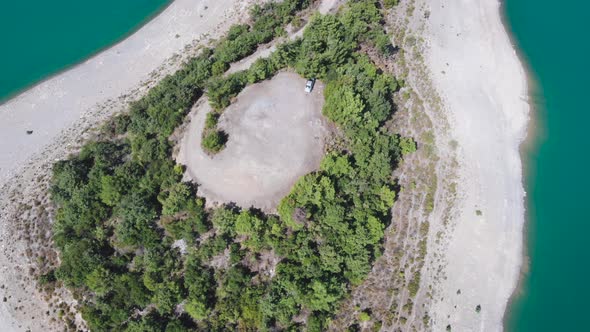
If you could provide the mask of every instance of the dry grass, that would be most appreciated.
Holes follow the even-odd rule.
[[[418,151],[406,157],[394,174],[402,188],[392,211],[392,223],[387,230],[383,247],[383,254],[377,261],[365,282],[354,289],[351,296],[342,305],[331,326],[331,330],[341,330],[358,321],[353,314],[356,308],[372,310],[371,321],[382,330],[399,331],[418,331],[427,330],[430,323],[429,306],[437,286],[432,284],[430,276],[442,270],[442,266],[434,267],[432,261],[436,262],[438,253],[428,251],[436,246],[428,242],[439,242],[446,232],[429,226],[433,220],[448,220],[449,208],[454,199],[455,191],[453,159],[441,158],[437,147],[446,139],[445,133],[448,129],[441,99],[431,85],[423,58],[424,42],[420,35],[428,15],[424,8],[415,8],[413,0],[401,4],[389,12],[386,18],[386,26],[393,39],[393,44],[400,47],[399,51],[383,66],[404,82],[394,101],[399,108],[388,125],[390,132],[413,138],[418,142]],[[426,271],[429,276],[428,281],[422,276]]]

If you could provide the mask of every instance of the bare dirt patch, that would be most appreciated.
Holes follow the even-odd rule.
[[[283,72],[276,75],[273,79],[249,86],[243,90],[234,103],[226,109],[220,119],[219,128],[229,134],[229,139],[224,150],[213,156],[208,155],[201,149],[201,134],[206,116],[211,109],[205,97],[197,103],[189,115],[190,122],[180,142],[177,161],[187,167],[185,177],[199,184],[199,194],[207,198],[209,203],[233,203],[246,208],[252,206],[271,212],[278,203],[289,191],[298,178],[318,168],[321,159],[324,153],[324,145],[327,132],[327,123],[321,114],[323,103],[323,85],[318,81],[313,91],[308,94],[304,92],[305,80],[295,73]]]

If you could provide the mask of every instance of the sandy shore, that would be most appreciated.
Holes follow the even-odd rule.
[[[429,13],[424,34],[428,51],[425,55],[425,63],[430,71],[433,84],[442,99],[450,127],[449,136],[457,142],[458,177],[456,191],[457,195],[449,228],[446,247],[442,254],[444,277],[440,279],[430,311],[434,331],[444,331],[450,324],[452,331],[500,331],[506,306],[518,280],[522,251],[525,194],[522,182],[522,165],[518,149],[525,137],[529,111],[525,73],[501,20],[498,0],[467,0],[463,1],[423,0],[416,5]],[[443,141],[439,148],[444,158],[448,144]],[[482,311],[475,310],[479,305]]]
[[[34,155],[39,153],[65,129],[86,116],[88,112],[107,104],[110,109],[118,107],[113,102],[119,100],[120,95],[129,95],[141,88],[141,83],[150,81],[152,72],[158,69],[176,54],[183,53],[187,46],[216,37],[224,24],[239,16],[245,19],[248,6],[253,0],[176,0],[166,10],[127,39],[104,52],[65,72],[38,85],[0,106],[0,184],[10,177]],[[26,135],[26,130],[34,130],[32,135]]]
[[[246,11],[253,0],[176,0],[164,11],[134,34],[118,44],[77,66],[43,82],[0,106],[0,214],[0,266],[0,296],[4,298],[0,303],[0,325],[2,331],[47,331],[60,328],[49,320],[55,316],[55,307],[50,308],[28,277],[29,268],[35,264],[25,253],[28,244],[24,239],[15,237],[16,219],[34,220],[30,213],[37,208],[28,208],[25,216],[18,204],[45,199],[44,190],[50,165],[55,159],[64,158],[90,128],[100,123],[110,115],[123,109],[129,101],[140,96],[161,77],[177,68],[183,60],[195,52],[199,45],[208,43],[210,39],[219,37],[231,24],[247,18]],[[26,135],[28,130],[34,131],[31,135]]]

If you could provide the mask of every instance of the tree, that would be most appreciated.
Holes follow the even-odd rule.
[[[74,241],[64,246],[61,253],[61,264],[56,271],[56,275],[57,279],[62,280],[67,285],[79,287],[86,285],[87,277],[97,269],[104,265],[105,260],[101,253],[101,249],[96,242],[86,239],[78,241]]]
[[[240,71],[242,72],[233,73],[226,77],[213,78],[209,81],[207,93],[211,106],[216,110],[221,110],[229,106],[231,99],[237,95],[245,86],[247,82],[247,71]]]
[[[109,271],[100,265],[90,273],[86,276],[86,280],[85,282],[89,289],[95,293],[99,296],[105,295],[111,288],[113,279]]]
[[[371,317],[369,313],[365,311],[361,311],[359,314],[359,321],[364,322],[370,321]]]
[[[220,115],[219,113],[213,111],[208,113],[207,112],[205,123],[205,129],[214,129],[217,125]]]
[[[330,175],[335,176],[349,176],[353,170],[350,162],[347,157],[334,151],[328,154],[323,158],[321,162],[320,169]]]
[[[345,28],[336,16],[330,15],[324,16],[315,16],[304,33],[300,48],[300,53],[295,67],[298,73],[305,77],[316,77],[321,79],[325,78],[330,68],[344,64],[351,53],[356,46],[352,40],[347,39]]]
[[[309,295],[309,309],[316,311],[323,311],[330,312],[331,308],[335,301],[339,299],[338,295],[330,293],[330,288],[322,282],[316,280],[311,282],[311,291]]]
[[[75,157],[71,159],[59,161],[54,165],[53,170],[52,186],[51,189],[52,199],[59,203],[63,203],[71,199],[73,192],[77,190],[82,186],[85,185],[88,178],[88,173],[90,170],[90,164],[87,160],[83,160]]]
[[[247,236],[247,238],[244,243],[247,247],[253,250],[258,251],[263,246],[264,222],[263,220],[249,210],[243,210],[238,216],[235,223],[235,230],[237,235]]]
[[[235,236],[235,224],[238,217],[238,213],[233,209],[226,206],[222,206],[214,211],[212,217],[212,222],[213,226],[217,229],[220,234],[227,234],[232,237]]]
[[[177,304],[184,298],[184,290],[178,282],[174,281],[165,281],[165,282],[158,284],[155,290],[152,300],[156,305],[160,313],[164,314],[168,314],[172,312]]]
[[[128,332],[161,332],[165,330],[166,324],[166,319],[151,310],[147,315],[141,316],[141,320],[133,320],[129,322],[125,331]]]
[[[141,192],[134,192],[125,198],[120,204],[118,213],[122,219],[116,226],[115,231],[116,236],[123,244],[131,246],[149,246],[153,245],[160,238],[155,228],[155,220],[157,213],[155,204],[149,200],[149,197],[145,197],[146,194]]]
[[[214,297],[214,293],[213,291],[215,284],[211,270],[203,266],[200,261],[196,256],[192,255],[188,258],[185,270],[185,283],[188,289],[188,296],[189,302],[187,305],[187,311],[194,319],[201,320],[207,315],[210,309],[208,304],[212,302]]]
[[[197,299],[190,297],[184,307],[185,311],[194,319],[198,321],[206,318],[209,312],[209,311],[205,303]]]
[[[365,107],[364,103],[359,95],[356,94],[350,86],[336,82],[330,82],[325,89],[325,95],[326,103],[322,111],[325,116],[336,123],[342,126],[344,130],[349,130],[358,127],[363,119],[363,114]]]
[[[276,73],[276,68],[273,67],[273,63],[271,61],[264,58],[257,59],[248,71],[248,83],[252,84],[266,79],[270,77],[275,71]]]
[[[158,197],[158,199],[162,205],[162,215],[171,216],[178,213],[183,210],[187,210],[186,209],[190,203],[195,199],[195,195],[191,187],[186,183],[179,182],[175,184],[167,190],[162,192]]]
[[[103,203],[110,206],[114,206],[118,204],[126,190],[124,181],[118,177],[107,175],[101,176],[101,188],[100,197]]]

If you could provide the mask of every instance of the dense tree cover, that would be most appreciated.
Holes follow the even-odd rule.
[[[254,22],[251,26],[246,24],[232,26],[228,33],[215,49],[213,56],[218,62],[222,63],[226,66],[235,61],[243,58],[253,53],[259,44],[266,43],[270,41],[277,36],[284,33],[284,26],[292,20],[297,12],[309,6],[310,0],[284,0],[280,2],[272,2],[263,6],[255,5],[251,11],[251,16],[255,18]]]
[[[280,3],[255,8],[259,18],[250,26],[235,26],[215,50],[206,50],[182,69],[164,80],[139,101],[132,105],[129,114],[117,117],[105,127],[111,139],[87,144],[78,155],[54,165],[52,198],[58,207],[54,229],[54,241],[61,254],[61,264],[53,275],[80,294],[83,318],[94,331],[193,331],[301,329],[316,331],[325,329],[334,310],[351,286],[360,283],[371,269],[371,264],[380,253],[381,243],[395,197],[395,183],[391,175],[401,152],[398,136],[388,134],[383,125],[393,111],[391,94],[397,89],[396,80],[376,67],[360,50],[361,43],[377,49],[376,37],[385,34],[379,26],[381,18],[377,1],[353,1],[337,15],[316,16],[300,40],[280,45],[270,58],[257,61],[249,70],[224,77],[217,76],[234,58],[228,55],[234,44],[255,38],[256,42],[267,41],[307,2],[286,0]],[[184,169],[173,162],[168,138],[191,106],[206,88],[213,107],[221,111],[244,86],[268,78],[287,66],[302,74],[320,77],[326,82],[324,114],[340,128],[345,136],[342,150],[333,150],[322,161],[320,170],[302,177],[279,205],[279,215],[268,215],[252,209],[244,210],[229,205],[207,211],[194,185],[180,181]],[[218,112],[206,119],[207,134],[215,136]],[[294,323],[293,317],[302,314],[308,317],[304,323]]]

